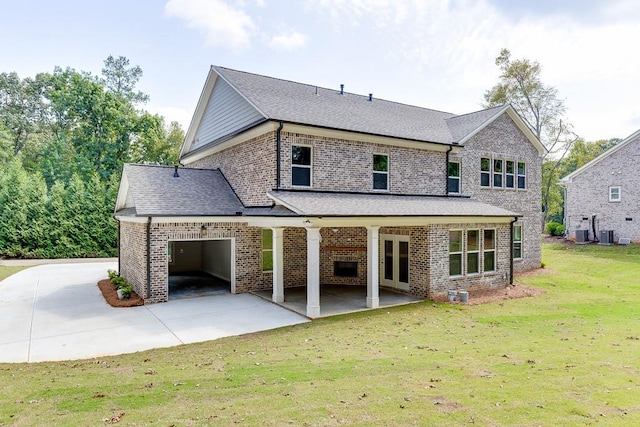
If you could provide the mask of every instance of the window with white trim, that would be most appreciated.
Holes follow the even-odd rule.
[[[515,188],[515,162],[513,161],[507,160],[505,163],[505,188],[511,189]]]
[[[448,179],[447,183],[448,193],[460,193],[460,162],[448,162]]]
[[[515,225],[514,223],[513,230],[513,259],[517,260],[522,259],[522,225]]]
[[[480,185],[483,187],[491,187],[491,158],[481,158],[481,168]]]
[[[517,165],[517,188],[520,189],[526,189],[526,164],[523,162],[518,162]]]
[[[613,186],[609,187],[609,201],[612,202],[617,202],[621,201],[621,187],[619,186]]]
[[[467,274],[476,274],[480,273],[479,256],[479,251],[480,247],[479,243],[479,230],[468,230],[467,233],[466,245],[467,253],[466,259],[467,261]]]
[[[373,189],[380,190],[388,190],[388,174],[389,168],[388,159],[388,155],[384,154],[373,154]]]
[[[311,187],[312,178],[312,148],[309,146],[303,146],[293,145],[291,153],[291,163],[292,167],[291,174],[291,180],[292,186]]]
[[[463,273],[463,234],[462,230],[449,230],[449,270],[450,276],[461,276]]]
[[[273,270],[273,230],[269,228],[263,228],[262,231],[262,272],[269,272]]]
[[[495,229],[484,229],[483,232],[483,272],[491,272],[495,271],[496,267],[495,240]]]
[[[503,186],[503,160],[499,159],[494,159],[493,162],[493,187],[496,188],[502,188]]]

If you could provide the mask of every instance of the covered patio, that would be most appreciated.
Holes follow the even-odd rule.
[[[314,318],[331,316],[366,310],[372,308],[367,306],[366,302],[367,288],[362,286],[324,285],[320,285],[320,307],[319,314]],[[268,290],[258,291],[252,292],[257,296],[275,303],[292,311],[309,317],[307,313],[307,287],[298,287],[286,288],[286,297],[284,301],[277,302],[272,300],[272,291]],[[419,302],[423,300],[416,297],[381,288],[379,291],[379,307],[382,308]]]

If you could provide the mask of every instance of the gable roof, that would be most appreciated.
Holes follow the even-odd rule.
[[[561,179],[561,183],[569,183],[575,177],[579,175],[588,169],[598,164],[607,158],[625,147],[630,144],[634,142],[640,143],[640,129],[635,132],[617,144],[582,166],[571,173],[567,175]]]
[[[174,177],[174,167],[148,165],[126,164],[124,168],[115,209],[116,214],[143,216],[219,216],[236,215],[244,209],[242,204],[220,171],[214,170],[183,168],[178,169],[178,177]]]
[[[460,116],[454,114],[375,98],[370,101],[369,97],[331,89],[234,70],[212,65],[180,154],[181,158],[193,150],[212,145],[266,121],[306,125],[421,142],[448,145],[462,143],[488,125],[505,112],[511,117],[534,145],[542,152],[543,148],[511,106],[496,107]],[[242,109],[246,120],[217,140],[195,141],[203,133],[200,128],[207,111],[211,111],[213,91],[224,92],[215,88],[221,86],[234,90],[244,102],[233,105]],[[252,111],[246,111],[248,105]]]

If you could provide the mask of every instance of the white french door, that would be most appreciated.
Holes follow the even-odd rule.
[[[379,270],[380,284],[385,286],[392,287],[404,290],[409,290],[409,236],[399,235],[388,235],[380,234],[380,266]]]

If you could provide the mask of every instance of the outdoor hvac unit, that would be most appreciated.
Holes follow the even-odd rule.
[[[601,230],[599,235],[600,245],[612,245],[614,242],[614,231],[612,230]]]
[[[590,231],[586,230],[579,229],[575,231],[575,243],[579,244],[583,244],[588,242],[589,240],[589,232]]]

